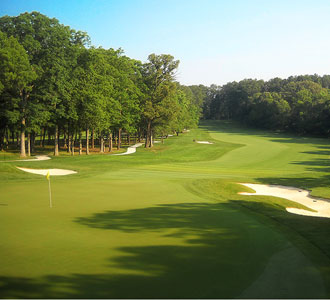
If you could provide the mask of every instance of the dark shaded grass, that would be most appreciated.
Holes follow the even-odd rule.
[[[120,211],[108,211],[83,218],[77,218],[76,222],[93,230],[108,230],[110,235],[113,230],[131,233],[138,232],[161,232],[165,229],[177,229],[172,235],[176,237],[185,238],[185,245],[163,245],[132,247],[120,247],[121,255],[109,261],[109,264],[117,266],[121,269],[127,271],[122,274],[73,274],[69,276],[47,276],[36,279],[5,277],[0,278],[1,286],[1,297],[8,298],[231,298],[238,297],[264,268],[270,255],[286,247],[286,241],[281,234],[277,234],[249,215],[241,212],[237,205],[233,203],[191,203],[167,205],[160,205],[155,207]],[[306,272],[305,281],[298,283],[299,289],[293,291],[296,297],[323,296],[318,291],[312,290],[306,291],[304,287],[313,275],[309,270],[302,269],[298,272]],[[270,297],[277,287],[275,281],[269,292]]]

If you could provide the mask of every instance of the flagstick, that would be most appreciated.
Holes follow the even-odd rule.
[[[51,189],[50,178],[50,176],[48,180],[49,184],[49,194],[50,204],[50,208],[52,208],[52,204],[51,193]]]

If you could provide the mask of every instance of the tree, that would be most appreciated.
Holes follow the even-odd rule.
[[[144,93],[145,97],[143,103],[143,112],[146,128],[146,139],[145,148],[153,147],[152,136],[154,126],[166,119],[170,119],[175,108],[175,100],[174,96],[176,88],[176,84],[174,82],[175,72],[179,64],[179,60],[174,60],[174,56],[162,54],[162,55],[151,54],[148,58],[149,62],[144,65],[142,72],[144,78],[145,88]]]
[[[93,48],[88,49],[83,49],[80,54],[78,60],[78,65],[74,72],[75,82],[73,96],[76,100],[77,113],[79,117],[79,134],[81,137],[81,128],[86,129],[86,154],[89,154],[89,130],[93,128],[99,131],[109,128],[109,119],[107,103],[113,92],[112,85],[112,80],[108,76],[108,66],[106,61],[97,49]]]
[[[172,128],[172,131],[176,131],[177,135],[185,129],[189,128],[193,128],[197,126],[200,117],[200,113],[201,109],[199,100],[196,104],[194,96],[192,92],[189,87],[182,86],[177,83],[177,87],[175,95],[176,104],[172,118],[172,119],[167,121],[164,125],[168,128]]]
[[[31,66],[25,50],[14,37],[7,38],[6,34],[0,31],[0,68],[1,110],[0,116],[2,125],[0,147],[3,145],[3,129],[10,123],[15,123],[20,119],[21,127],[21,149],[20,154],[22,157],[26,157],[25,146],[25,135],[27,110],[29,106],[29,99],[32,88],[31,84],[36,77],[36,75]]]
[[[208,96],[208,89],[206,86],[202,85],[192,85],[194,86],[189,86],[189,88],[193,96],[193,102],[199,109],[201,116],[199,117],[202,117],[207,114],[210,115],[210,107],[209,109],[210,102],[211,102],[209,97]]]
[[[80,45],[89,44],[89,37],[83,32],[77,32],[59,23],[57,19],[48,17],[37,12],[20,14],[18,17],[11,17],[7,16],[0,18],[0,29],[8,34],[17,38],[19,42],[25,49],[29,57],[30,63],[38,75],[33,82],[33,88],[30,94],[30,98],[33,103],[39,103],[34,107],[34,111],[38,109],[36,116],[48,122],[48,127],[54,127],[55,131],[54,155],[58,155],[58,134],[59,126],[68,119],[66,113],[70,97],[70,81],[72,69],[75,63],[75,49]]]
[[[261,128],[274,129],[285,129],[287,124],[290,111],[290,107],[287,101],[282,98],[281,94],[274,92],[273,93],[267,92],[262,93],[257,93],[252,96],[251,101],[252,102],[251,109],[248,120],[250,125],[256,126]]]
[[[98,49],[106,61],[106,63],[109,67],[109,79],[111,80],[113,88],[111,95],[107,102],[107,110],[109,122],[108,126],[109,140],[112,136],[110,131],[116,129],[118,133],[118,139],[117,148],[120,149],[121,143],[121,133],[123,129],[129,134],[136,132],[137,124],[140,118],[140,107],[141,93],[137,83],[141,76],[140,71],[140,63],[123,55],[123,51],[120,49],[116,50],[110,49],[106,50],[102,49]]]

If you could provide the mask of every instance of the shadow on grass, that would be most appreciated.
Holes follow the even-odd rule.
[[[162,236],[171,236],[174,241],[172,245],[149,245],[119,248],[122,255],[109,259],[107,265],[120,269],[120,273],[94,274],[72,274],[68,276],[46,276],[36,279],[13,277],[0,277],[0,297],[5,298],[229,298],[238,297],[262,272],[269,259],[273,254],[287,246],[287,240],[251,215],[238,209],[236,205],[248,205],[254,212],[267,210],[271,214],[284,215],[283,211],[266,204],[247,202],[235,203],[198,203],[163,205],[147,208],[122,211],[110,211],[75,220],[78,224],[89,227],[93,230],[107,230],[110,235],[113,230],[131,233],[134,240],[136,232],[147,234],[151,232],[158,232]],[[288,281],[295,286],[291,294],[281,294],[280,296],[291,298],[316,298],[324,296],[314,289],[306,289],[306,282],[313,280],[313,273],[305,266],[295,266],[297,270]],[[279,289],[276,279],[263,295],[254,294],[249,296],[253,298],[277,298]],[[294,217],[295,221],[304,222],[306,218]],[[283,265],[288,264],[284,256]],[[302,281],[300,273],[306,275]]]
[[[305,189],[310,189],[324,187],[329,187],[330,177],[330,175],[324,174],[326,175],[321,176],[309,177],[273,177],[261,178],[257,178],[257,181],[264,184],[272,184],[277,185],[290,186]]]
[[[143,230],[158,231],[163,231],[163,229],[181,229],[179,230],[186,233],[197,232],[200,234],[209,229],[219,230],[223,233],[223,227],[217,227],[224,224],[217,219],[219,214],[227,219],[229,215],[235,214],[235,209],[226,208],[226,213],[223,212],[223,204],[195,203],[189,203],[187,204],[161,205],[147,208],[122,211],[109,211],[105,213],[96,214],[91,217],[77,219],[76,222],[90,227],[97,228],[119,230],[126,232],[138,232]],[[226,228],[230,233],[230,228]]]
[[[293,162],[292,164],[307,166],[306,169],[308,171],[318,172],[329,173],[330,171],[330,159],[316,158],[314,159],[309,161],[305,161]]]
[[[330,146],[318,146],[320,145],[316,146],[317,150],[312,151],[308,151],[302,152],[302,153],[311,155],[310,156],[310,160],[294,162],[291,163],[294,164],[307,166],[306,170],[316,172],[330,172]]]

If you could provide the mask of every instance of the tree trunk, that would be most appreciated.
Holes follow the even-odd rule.
[[[149,134],[150,122],[148,121],[146,133],[145,138],[145,148],[149,148]]]
[[[71,153],[71,149],[72,139],[68,130],[67,141],[68,141],[67,150],[68,153]]]
[[[100,153],[104,153],[104,140],[103,135],[101,135],[100,140]]]
[[[8,145],[10,142],[10,133],[9,129],[6,129],[6,131],[4,135],[4,147],[6,146],[8,149]]]
[[[151,148],[152,146],[152,136],[151,121],[148,121],[147,127],[146,138],[145,144],[145,148]]]
[[[82,134],[83,133],[79,132],[79,155],[82,155]]]
[[[9,136],[8,129],[6,128],[3,134],[2,147],[4,148],[0,149],[1,150],[7,148],[8,148]],[[1,141],[0,143],[1,145]]]
[[[86,155],[89,155],[89,128],[86,128]]]
[[[141,131],[140,128],[137,134],[138,136],[138,141],[140,144],[141,140]]]
[[[27,156],[31,156],[31,135],[32,134],[28,133],[27,142]]]
[[[21,121],[21,131],[20,148],[20,156],[22,157],[26,157],[25,144],[25,118],[23,117]]]
[[[113,148],[112,150],[113,147],[112,134],[112,133],[111,131],[109,134],[109,152],[112,152]]]
[[[0,151],[2,151],[3,150],[5,146],[4,147],[5,143],[5,133],[2,133],[1,131],[0,138]]]
[[[64,142],[63,146],[66,150],[68,148],[67,141],[67,137],[66,130],[64,130],[64,134],[63,138]]]
[[[145,148],[148,148],[149,143],[148,132],[146,132],[145,139]]]
[[[31,150],[32,155],[35,151],[35,144],[36,134],[33,130],[31,136],[31,146],[30,144]]]
[[[45,145],[45,142],[46,130],[47,129],[43,128],[43,131],[42,144],[43,149]]]
[[[10,139],[10,134],[9,129],[7,129],[6,134],[6,141],[5,145],[4,145],[7,150],[9,145]]]
[[[71,141],[71,155],[74,156],[74,147],[75,143],[74,134],[72,134]]]
[[[6,148],[7,150],[10,142],[10,133],[9,128],[7,131],[7,134],[6,141],[7,139]]]
[[[122,128],[119,128],[118,131],[118,140],[117,149],[119,150],[121,147],[121,134]]]
[[[19,149],[21,144],[20,141],[20,133],[18,130],[16,134],[16,139],[17,149]]]
[[[3,134],[2,136],[1,134],[0,143],[0,151],[2,151],[5,147],[5,134]]]
[[[59,144],[58,146],[59,138],[59,133],[58,126],[56,123],[55,128],[54,143],[54,156],[59,156]]]
[[[128,134],[127,138],[128,146],[130,145],[130,135]]]
[[[39,146],[42,146],[42,141],[43,133],[44,129],[42,127],[40,135]]]
[[[154,131],[150,130],[150,148],[154,147],[153,146],[153,132]]]
[[[94,129],[93,127],[91,134],[91,138],[92,142],[91,140],[91,147],[93,151],[95,146],[94,139]]]
[[[51,133],[49,129],[50,128],[47,129],[48,135],[48,140],[47,144],[50,145],[51,143]]]

